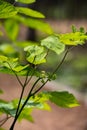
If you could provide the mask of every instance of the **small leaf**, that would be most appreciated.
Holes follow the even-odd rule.
[[[0,18],[7,18],[15,16],[17,13],[17,11],[14,6],[7,2],[3,0],[0,0]]]
[[[72,27],[72,31],[73,33],[77,32],[77,30],[75,26],[73,24]]]
[[[15,41],[17,38],[19,30],[19,26],[17,22],[12,19],[9,19],[5,21],[5,26],[4,26],[7,34],[9,38],[13,41]]]
[[[79,103],[78,102],[73,95],[67,92],[62,91],[64,92],[57,92],[53,91],[55,92],[50,92],[46,93],[49,94],[49,100],[59,106],[65,108],[63,107],[67,108],[71,108],[74,107],[79,106]]]
[[[50,36],[46,38],[41,41],[41,45],[44,46],[49,49],[57,53],[58,54],[62,53],[65,49],[65,45],[61,42],[59,41],[61,40],[57,39],[59,38],[53,35],[51,36]]]
[[[18,119],[18,121],[20,121],[24,119],[25,119],[31,122],[34,122],[34,120],[32,116],[31,115],[32,109],[30,108],[24,108]]]
[[[33,10],[29,8],[20,7],[16,7],[16,8],[18,12],[32,17],[39,18],[45,18],[45,16],[41,13],[37,11]]]
[[[45,47],[43,47],[36,45],[31,45],[26,47],[25,46],[24,51],[27,51],[27,56],[26,57],[28,62],[29,62],[36,65],[36,64],[40,64],[46,62],[45,56],[46,58],[47,53],[44,48]]]
[[[85,33],[85,29],[82,27],[80,27],[80,31],[81,33]]]
[[[14,0],[17,2],[25,3],[26,4],[30,4],[35,2],[37,0]]]
[[[14,17],[16,20],[31,28],[36,29],[48,34],[52,34],[53,32],[53,31],[49,24],[40,20],[35,19],[31,18],[25,18],[19,15],[15,16],[17,17]]]

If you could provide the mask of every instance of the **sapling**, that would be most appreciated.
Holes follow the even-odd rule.
[[[15,99],[9,102],[5,101],[1,99],[0,102],[0,113],[2,114],[6,114],[6,118],[0,121],[0,127],[2,127],[5,122],[11,118],[15,118],[14,119],[9,129],[9,130],[13,130],[17,121],[20,120],[25,119],[32,122],[33,120],[31,114],[34,108],[42,109],[44,110],[48,110],[51,108],[50,107],[47,102],[48,100],[52,102],[61,107],[68,108],[75,107],[79,105],[78,101],[77,101],[73,95],[65,91],[46,91],[42,92],[41,90],[45,85],[46,83],[56,79],[56,74],[64,62],[65,59],[70,50],[74,47],[78,45],[83,45],[87,39],[87,37],[86,33],[82,27],[78,31],[75,26],[72,26],[72,31],[71,33],[61,34],[57,34],[51,29],[50,25],[44,22],[40,19],[34,19],[37,18],[44,18],[45,16],[41,13],[31,9],[23,7],[15,6],[14,7],[15,3],[11,4],[8,2],[1,0],[0,1],[0,18],[5,20],[3,25],[7,34],[9,40],[8,44],[2,44],[1,46],[5,45],[4,46],[4,48],[10,48],[8,53],[5,49],[1,49],[0,60],[0,72],[3,73],[11,74],[15,76],[21,87],[20,97],[19,99]],[[44,32],[48,34],[48,36],[40,41],[41,42],[22,41],[18,41],[18,35],[19,31],[20,23],[28,27],[34,28]],[[46,72],[45,70],[39,69],[40,64],[46,64],[47,59],[50,51],[51,51],[55,53],[59,56],[62,52],[64,54],[63,58],[61,60],[54,69],[53,72]],[[33,77],[36,77],[30,88],[26,97],[24,97],[24,93],[27,86],[30,82]],[[17,2],[29,4],[35,2],[35,0],[15,0],[15,2]],[[25,77],[24,82],[21,81],[20,76],[24,76]],[[24,62],[21,61],[21,53],[24,54],[23,57]],[[2,94],[2,90],[0,90],[0,94]],[[24,16],[20,14],[24,14],[26,16]],[[28,16],[30,17],[25,17]]]

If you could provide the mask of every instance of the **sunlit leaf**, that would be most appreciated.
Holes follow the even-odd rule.
[[[45,16],[41,13],[37,11],[33,10],[29,8],[20,7],[16,7],[16,8],[18,12],[32,17],[39,18],[44,18]]]
[[[46,93],[49,95],[49,100],[59,106],[65,108],[63,107],[67,108],[71,108],[74,107],[79,106],[79,103],[78,102],[73,95],[73,94],[66,92],[62,91],[64,92],[59,92],[53,91],[55,92],[50,92]]]
[[[0,18],[7,18],[15,16],[17,13],[17,11],[14,6],[7,2],[3,0],[0,0]]]
[[[58,54],[62,53],[65,49],[65,45],[61,42],[59,41],[61,40],[57,39],[59,38],[53,35],[51,36],[50,36],[46,38],[41,41],[41,45],[44,46],[49,49],[57,53]]]
[[[14,41],[14,39],[15,41],[18,35],[19,30],[19,26],[17,22],[12,19],[9,19],[5,21],[5,26],[4,26],[7,34],[10,39]]]
[[[44,48],[45,47],[43,47],[36,45],[32,45],[25,47],[24,50],[25,51],[27,52],[27,56],[26,57],[28,62],[32,63],[36,65],[36,64],[40,64],[46,62],[46,59],[45,58],[47,53]]]
[[[16,0],[14,1],[19,2],[29,4],[33,3],[37,0]]]
[[[85,43],[85,40],[87,40],[87,35],[84,33],[78,32],[76,32],[74,33],[59,34],[58,36],[60,41],[61,42],[67,45],[76,45],[80,44],[81,45]]]
[[[31,122],[34,122],[34,120],[32,116],[31,115],[32,109],[26,108],[24,109],[23,110],[18,119],[18,121],[20,121],[24,119],[25,119]]]
[[[52,34],[53,32],[53,31],[49,24],[40,20],[35,19],[31,18],[25,18],[19,15],[15,16],[17,17],[14,17],[16,20],[31,28],[36,29],[48,34]]]

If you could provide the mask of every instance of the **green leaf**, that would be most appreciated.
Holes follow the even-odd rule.
[[[23,49],[28,46],[31,45],[36,45],[37,44],[38,46],[39,43],[31,41],[16,41],[15,44],[19,47],[23,48]]]
[[[26,4],[30,4],[35,2],[37,0],[14,0],[17,2],[25,3]]]
[[[46,50],[44,49],[45,48],[37,45],[31,45],[26,47],[25,46],[24,51],[28,52],[27,53],[27,56],[26,57],[28,62],[29,62],[36,65],[36,64],[40,64],[46,62],[46,59],[45,58],[47,54]]]
[[[25,119],[31,122],[34,122],[34,120],[32,116],[31,115],[32,109],[26,108],[24,108],[21,114],[18,119],[18,121],[22,121],[21,120]]]
[[[15,74],[13,73],[13,70],[16,74],[21,74],[22,75],[22,74],[26,74],[27,73],[27,70],[25,71],[25,70],[29,65],[22,65],[18,62],[18,58],[8,58],[9,57],[3,56],[3,55],[0,55],[0,72],[3,72],[3,73]],[[26,72],[26,73],[25,72]]]
[[[62,53],[65,49],[65,45],[61,42],[60,41],[57,36],[51,35],[53,36],[50,36],[46,38],[41,41],[41,45],[44,46],[49,49],[57,53],[58,54]]]
[[[0,45],[0,52],[5,55],[6,55],[10,56],[8,55],[12,56],[13,53],[13,55],[16,54],[15,48],[11,45],[8,43],[4,43]]]
[[[59,106],[65,108],[70,108],[74,107],[79,106],[79,103],[78,102],[73,95],[67,92],[62,91],[64,92],[59,92],[53,91],[55,92],[47,92],[47,93],[49,96],[49,100]]]
[[[9,38],[13,41],[15,41],[17,38],[19,30],[19,26],[17,22],[13,19],[9,19],[5,21],[5,26],[4,26],[7,34]]]
[[[80,31],[81,33],[85,33],[85,31],[84,27],[80,27]]]
[[[73,33],[77,32],[77,30],[75,26],[73,24],[72,27],[72,31]]]
[[[76,45],[80,44],[81,45],[85,43],[85,40],[87,40],[87,35],[84,33],[78,32],[74,32],[76,33],[72,33],[60,34],[58,35],[60,42],[64,43],[66,45]]]
[[[7,18],[15,16],[17,13],[17,11],[14,6],[7,2],[3,0],[0,0],[0,18]]]
[[[14,71],[17,75],[22,76],[26,76],[28,71],[29,71],[28,75],[31,76],[31,75],[34,76],[39,77],[41,74],[39,71],[30,66],[28,65],[30,64],[25,65],[21,65],[18,60],[18,58],[9,58],[5,56],[1,55],[0,56],[0,71],[1,73],[5,73],[14,75]]]
[[[18,12],[32,17],[39,18],[45,18],[45,16],[41,13],[37,11],[33,10],[29,8],[20,7],[16,7],[16,8]]]
[[[16,20],[31,28],[36,29],[48,34],[52,34],[53,32],[53,31],[49,24],[40,20],[35,19],[31,18],[26,18],[22,16],[18,15],[14,17]]]
[[[7,102],[3,100],[0,100],[0,112],[8,114],[12,115],[10,116],[15,116],[15,114],[16,110],[12,104],[12,103]]]

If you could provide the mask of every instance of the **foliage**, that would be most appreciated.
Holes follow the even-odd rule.
[[[39,92],[44,86],[48,81],[55,80],[56,76],[55,76],[60,67],[63,63],[66,57],[66,56],[73,46],[75,46],[79,44],[82,45],[84,44],[85,40],[87,40],[87,36],[83,28],[80,28],[80,30],[77,30],[73,25],[72,30],[72,32],[67,34],[55,34],[50,25],[42,21],[41,19],[42,18],[46,17],[41,13],[37,11],[28,8],[16,6],[13,5],[16,3],[10,4],[10,3],[3,0],[0,0],[0,17],[4,20],[3,24],[9,40],[10,41],[4,44],[1,44],[0,55],[0,72],[3,73],[11,74],[15,76],[20,84],[22,91],[19,99],[15,99],[12,101],[8,102],[1,99],[0,100],[0,112],[1,114],[5,113],[8,117],[6,119],[0,122],[0,126],[2,126],[8,119],[13,117],[14,119],[9,130],[13,130],[16,122],[18,120],[26,119],[32,122],[34,121],[33,117],[31,115],[33,109],[50,110],[50,106],[48,105],[48,101],[50,101],[61,107],[68,108],[79,106],[78,102],[73,95],[67,92]],[[41,42],[22,41],[18,41],[18,36],[19,32],[20,24],[36,29],[37,29],[47,34],[48,34],[48,36],[40,41]],[[47,62],[47,58],[49,55],[50,50],[51,51],[55,53],[59,56],[60,54],[64,52],[64,56],[61,61],[54,69],[54,71],[50,73],[43,70],[41,70],[37,67],[42,64]],[[36,76],[36,79],[32,85],[26,97],[23,97],[24,92],[26,88],[26,87],[31,80],[33,76]],[[18,2],[28,4],[35,2],[35,0],[15,0],[15,2]],[[25,53],[24,59],[25,63],[22,63],[22,61],[20,61],[20,55],[21,51],[24,55]],[[24,76],[26,81],[22,82],[19,76]],[[2,94],[2,90],[0,90],[0,94]],[[36,84],[41,83],[38,85]]]

